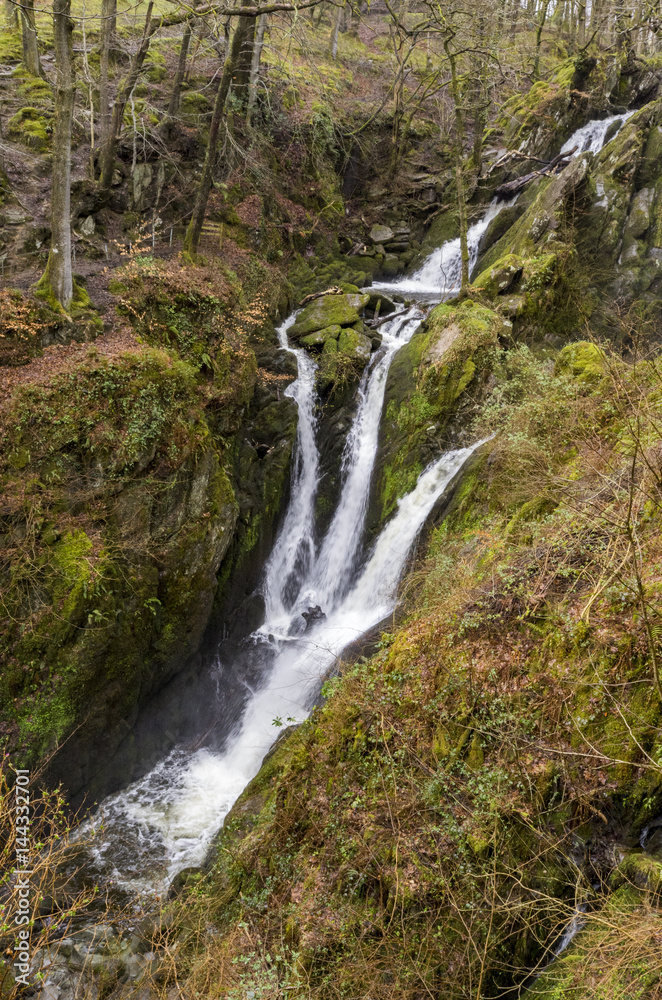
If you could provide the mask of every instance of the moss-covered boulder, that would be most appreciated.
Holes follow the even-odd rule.
[[[9,137],[22,142],[30,148],[39,152],[45,151],[49,146],[52,133],[52,116],[42,108],[25,107],[12,116],[7,123],[7,133]]]
[[[588,385],[597,383],[604,377],[606,359],[604,351],[597,345],[591,342],[583,341],[578,341],[565,346],[560,353],[556,362],[556,371],[560,373],[568,373],[578,380]]]
[[[493,297],[507,292],[519,279],[522,275],[524,266],[521,258],[515,254],[509,254],[496,261],[492,267],[482,272],[473,283],[475,287],[485,291]]]
[[[345,356],[354,361],[365,364],[369,360],[372,348],[370,339],[362,332],[351,327],[343,329],[338,339],[338,353]]]
[[[291,338],[295,340],[305,335],[334,326],[346,327],[351,326],[359,321],[361,312],[369,302],[369,295],[354,293],[335,295],[323,295],[316,299],[304,308],[297,318],[296,322],[288,331]]]
[[[310,348],[323,347],[327,340],[332,339],[337,340],[343,329],[340,325],[336,324],[307,335],[300,337],[300,343],[302,347]]]

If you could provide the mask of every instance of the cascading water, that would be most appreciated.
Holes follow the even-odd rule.
[[[636,112],[630,111],[623,114],[611,116],[600,120],[594,120],[577,130],[566,142],[561,149],[562,153],[575,149],[575,156],[587,152],[597,153],[602,149],[609,128],[616,122],[620,122],[619,128]]]
[[[383,343],[367,367],[358,391],[358,408],[343,452],[341,497],[325,537],[317,550],[314,535],[314,509],[320,475],[315,412],[315,363],[305,351],[290,347],[286,334],[295,317],[291,317],[278,330],[281,346],[297,355],[298,377],[286,391],[297,403],[299,418],[289,506],[264,574],[265,622],[251,638],[248,653],[261,668],[262,684],[253,691],[227,734],[223,751],[177,749],[144,777],[122,792],[105,800],[96,815],[82,827],[98,829],[91,852],[100,872],[133,891],[147,893],[168,882],[181,868],[202,863],[210,842],[237,797],[256,772],[278,732],[273,722],[301,721],[309,712],[322,680],[345,647],[383,619],[395,608],[397,587],[411,548],[437,500],[479,444],[442,455],[422,473],[414,489],[404,498],[366,556],[362,549],[366,509],[378,443],[378,432],[389,366],[398,349],[412,337],[423,314],[415,304],[383,324]],[[450,241],[432,254],[416,274],[386,287],[430,303],[449,297],[459,288],[461,265],[459,240]],[[565,145],[569,149],[598,151],[614,118],[584,125]],[[482,234],[503,205],[492,204],[483,218],[469,229],[470,266],[474,267]],[[303,611],[310,602],[319,603],[327,617],[304,626]]]
[[[278,328],[280,346],[296,356],[299,377],[285,390],[285,395],[294,398],[298,409],[297,439],[291,481],[291,501],[288,506],[284,522],[265,569],[266,583],[264,589],[266,618],[276,629],[278,622],[287,627],[290,617],[286,610],[288,592],[297,588],[299,580],[308,576],[315,554],[314,531],[314,501],[319,479],[319,455],[316,442],[315,389],[316,364],[306,350],[289,347],[287,332],[297,316],[295,312]]]
[[[461,284],[461,273],[462,267],[460,237],[448,241],[430,255],[419,270],[409,278],[403,279],[397,283],[398,289],[401,293],[442,299],[451,297],[459,292]],[[491,222],[503,208],[514,203],[514,199],[508,202],[492,201],[484,217],[468,228],[467,239],[469,255],[469,274],[473,271],[477,260],[480,241]]]

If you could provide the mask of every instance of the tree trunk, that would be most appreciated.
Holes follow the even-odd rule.
[[[257,91],[258,87],[260,62],[267,22],[267,14],[261,14],[258,20],[252,60],[247,111],[247,122],[249,125],[257,99]]]
[[[167,114],[171,118],[178,114],[181,91],[181,87],[185,76],[187,57],[192,31],[190,23],[186,22],[185,28],[180,47],[178,63],[174,79]]]
[[[56,92],[53,149],[51,209],[51,246],[46,269],[37,290],[47,297],[53,294],[62,307],[67,311],[73,296],[73,282],[71,260],[70,198],[71,145],[72,125],[75,97],[75,81],[73,55],[73,22],[70,16],[71,0],[53,0],[53,26],[56,63]]]
[[[195,205],[185,238],[184,249],[191,254],[196,253],[212,183],[217,151],[218,135],[226,101],[235,68],[244,45],[248,28],[247,17],[239,17],[228,55],[225,62],[214,106],[207,149],[203,168],[197,191]]]
[[[101,149],[104,149],[109,137],[111,118],[109,77],[109,59],[111,43],[113,34],[114,14],[116,10],[116,0],[102,0],[101,11],[102,22],[101,31],[99,112],[99,140]]]
[[[518,21],[520,12],[520,4],[519,0],[514,0],[510,13],[510,37],[512,41],[516,37]]]
[[[543,0],[539,17],[536,35],[536,44],[534,61],[532,75],[533,81],[538,80],[539,76],[542,35],[547,16],[550,0]]]
[[[444,42],[444,47],[448,59],[451,72],[451,88],[454,105],[455,119],[455,173],[460,231],[461,263],[461,281],[460,294],[465,293],[469,283],[469,253],[468,248],[466,200],[462,165],[464,126],[455,54],[451,50],[451,39],[447,38]]]
[[[483,9],[475,16],[473,33],[479,50],[477,54],[477,63],[474,72],[471,103],[474,109],[473,162],[479,177],[481,172],[482,160],[483,137],[487,114],[487,61],[483,51],[486,47],[487,19]],[[503,27],[503,19],[497,25],[497,37],[499,36]]]
[[[335,61],[337,57],[338,45],[338,37],[341,19],[343,12],[343,8],[339,5],[336,9],[336,14],[333,23],[330,39],[329,51],[332,59]]]
[[[579,48],[583,48],[586,40],[586,0],[578,0],[577,25],[577,44]]]
[[[11,31],[15,30],[19,27],[18,9],[12,0],[4,0],[5,20],[6,27]]]
[[[107,193],[110,189],[114,167],[117,142],[121,133],[123,118],[126,105],[136,83],[149,48],[150,40],[158,25],[158,20],[152,23],[151,18],[154,0],[150,0],[146,16],[142,40],[138,50],[135,54],[127,76],[120,86],[113,109],[108,134],[100,151],[100,179],[99,184],[101,193]]]
[[[256,17],[242,17],[238,20],[245,23],[241,26],[243,40],[241,43],[232,78],[232,92],[241,107],[246,107],[248,102],[250,79],[253,57],[256,26]],[[237,32],[241,25],[237,25]]]
[[[22,31],[22,62],[26,71],[32,75],[44,78],[44,74],[41,66],[38,49],[38,42],[35,19],[34,6],[34,0],[24,0],[20,5],[20,11]]]

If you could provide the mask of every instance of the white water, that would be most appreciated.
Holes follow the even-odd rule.
[[[388,371],[397,350],[413,336],[423,313],[414,305],[382,325],[383,344],[366,369],[358,391],[358,406],[343,455],[341,497],[328,530],[317,551],[314,534],[314,510],[320,474],[315,409],[315,363],[305,351],[288,346],[287,330],[294,320],[292,315],[279,329],[280,344],[297,355],[298,377],[286,391],[297,403],[299,419],[288,510],[265,570],[263,589],[266,611],[264,623],[251,639],[254,662],[262,667],[262,684],[252,691],[221,753],[206,749],[174,751],[141,780],[103,802],[97,814],[84,827],[99,830],[93,854],[100,869],[123,886],[142,893],[159,889],[184,867],[201,864],[212,839],[232,805],[254,775],[279,731],[274,722],[302,721],[309,712],[321,682],[345,647],[385,618],[396,607],[398,583],[415,540],[438,499],[479,443],[441,456],[422,473],[414,489],[405,496],[366,557],[362,550],[366,508],[377,451],[379,427]],[[459,238],[435,251],[415,275],[384,287],[436,302],[458,291],[461,268]],[[503,205],[491,204],[484,218],[469,229],[470,268],[475,265],[481,236]],[[613,119],[590,123],[568,140],[567,147],[588,143],[592,150]],[[326,616],[306,630],[301,612],[310,604],[320,604]]]
[[[264,590],[266,618],[276,628],[278,622],[290,621],[286,609],[288,590],[308,575],[315,555],[314,532],[314,501],[319,480],[319,456],[316,440],[317,421],[315,411],[315,378],[317,365],[307,351],[289,347],[287,332],[297,316],[294,312],[278,330],[279,344],[297,357],[298,377],[285,391],[285,395],[294,399],[298,408],[298,423],[290,490],[291,498],[278,540],[265,567],[266,585]]]
[[[588,152],[597,153],[602,149],[608,128],[615,122],[620,121],[622,126],[635,112],[630,111],[620,115],[616,115],[600,120],[593,120],[575,132],[562,147],[561,152],[568,152],[576,147],[575,156]]]
[[[396,283],[399,293],[434,297],[440,299],[450,298],[458,293],[461,286],[461,267],[462,269],[460,238],[448,241],[430,255],[419,270],[409,278],[405,278]],[[498,202],[494,200],[489,206],[486,215],[467,230],[467,240],[469,255],[469,275],[473,270],[477,260],[480,241],[490,223],[504,207],[514,204],[514,200],[507,202]]]

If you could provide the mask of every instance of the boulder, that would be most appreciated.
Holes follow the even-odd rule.
[[[367,304],[370,298],[367,294],[349,293],[348,294],[323,296],[310,303],[299,315],[296,322],[288,331],[291,338],[295,339],[332,326],[349,326],[358,321],[360,317],[360,313]]]
[[[372,346],[370,339],[364,334],[352,329],[346,329],[342,331],[338,340],[338,351],[343,354],[351,358],[361,362],[367,362],[371,356]]]
[[[300,342],[301,346],[308,348],[322,347],[329,338],[337,339],[342,330],[341,326],[336,324],[304,336],[300,338]]]
[[[378,292],[374,292],[370,294],[367,309],[374,314],[379,304],[379,315],[383,317],[390,314],[396,310],[395,302],[390,298]]]
[[[369,236],[371,242],[376,245],[384,244],[394,239],[394,235],[393,230],[384,225],[376,225],[372,227]]]
[[[655,188],[644,188],[635,193],[632,199],[625,227],[625,237],[629,236],[635,238],[639,238],[648,230],[651,219],[651,209],[655,200]]]
[[[479,288],[484,289],[489,295],[494,296],[505,293],[514,286],[523,273],[523,262],[516,254],[508,254],[496,262],[492,268],[486,270],[475,280],[474,285]]]
[[[79,226],[79,230],[80,234],[87,237],[91,237],[95,231],[95,221],[93,215],[88,215]]]
[[[399,266],[398,257],[394,254],[386,254],[382,266],[382,270],[385,276],[390,277],[394,277],[398,274]]]

